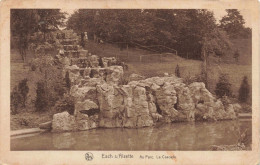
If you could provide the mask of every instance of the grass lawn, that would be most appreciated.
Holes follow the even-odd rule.
[[[133,48],[129,48],[129,50],[120,50],[116,45],[108,44],[97,44],[90,41],[86,44],[86,49],[87,49],[94,54],[101,56],[116,56],[120,59],[128,64],[129,70],[124,74],[129,75],[132,73],[136,73],[142,75],[146,77],[161,76],[166,72],[170,74],[174,74],[175,68],[178,64],[180,68],[181,77],[183,78],[193,76],[201,72],[201,67],[202,61],[197,60],[185,59],[175,55],[164,57],[161,59],[157,56],[145,56],[141,63],[139,56],[142,55],[147,55],[150,53],[141,49]],[[215,87],[219,77],[220,73],[225,73],[229,75],[229,79],[232,86],[233,95],[237,96],[240,85],[244,76],[248,77],[249,84],[252,84],[252,79],[251,56],[251,41],[247,39],[242,39],[240,40],[233,40],[233,46],[237,47],[240,52],[239,62],[237,63],[233,60],[233,55],[225,56],[221,63],[211,62],[209,74],[209,90],[214,94]]]

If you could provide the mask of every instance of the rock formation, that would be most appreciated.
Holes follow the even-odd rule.
[[[52,127],[52,131],[56,132],[63,131],[87,130],[92,128],[105,127],[111,128],[116,127],[137,128],[141,127],[152,126],[159,122],[169,123],[173,122],[186,121],[213,120],[213,121],[236,118],[236,113],[232,104],[224,106],[222,102],[214,97],[205,87],[203,83],[195,82],[189,85],[184,84],[182,79],[167,74],[163,77],[155,77],[144,79],[144,77],[134,75],[130,78],[130,82],[126,85],[122,85],[123,71],[123,66],[117,66],[116,59],[107,57],[101,58],[95,55],[85,54],[85,56],[76,57],[70,50],[75,48],[66,44],[72,44],[69,40],[65,40],[64,49],[69,53],[63,57],[59,57],[64,66],[63,68],[64,76],[68,71],[70,80],[72,84],[70,91],[70,95],[75,98],[75,108],[73,116],[66,112],[53,115]],[[64,58],[69,58],[71,61],[64,60]]]

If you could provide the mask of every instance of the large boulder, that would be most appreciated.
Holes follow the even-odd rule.
[[[74,116],[69,114],[67,111],[63,111],[65,112],[55,114],[53,115],[52,126],[52,131],[55,132],[74,131],[77,129],[76,121]]]

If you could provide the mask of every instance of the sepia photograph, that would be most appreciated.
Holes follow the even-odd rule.
[[[259,150],[259,108],[258,104],[259,86],[258,53],[258,30],[253,7],[223,6],[214,8],[203,5],[195,7],[145,7],[143,2],[140,6],[118,7],[120,3],[112,7],[97,5],[79,5],[80,1],[70,8],[64,6],[72,3],[65,2],[61,5],[35,5],[31,7],[25,3],[5,10],[9,12],[6,23],[0,26],[5,48],[1,50],[1,78],[8,77],[1,82],[1,102],[4,112],[1,112],[1,133],[7,131],[0,142],[5,145],[0,151],[9,150],[0,162],[10,164],[11,155],[15,154],[11,164],[24,163],[18,160],[28,160],[29,164],[35,163],[32,159],[42,160],[41,164],[57,164],[65,163],[72,159],[81,163],[104,164],[115,162],[115,164],[154,164],[180,164],[195,163],[190,155],[196,157],[203,163],[203,153],[208,154],[207,164],[225,153],[244,155],[239,158],[225,155],[230,161],[219,160],[219,164],[237,162],[241,159],[241,164],[254,164],[253,158]],[[251,154],[251,162],[242,161]],[[2,50],[7,50],[8,59],[2,56],[6,51]],[[47,151],[56,155],[48,157]],[[55,158],[55,163],[50,158]],[[28,157],[32,152],[32,157]]]
[[[194,9],[77,9],[73,10],[47,9],[11,9],[11,150],[18,150],[176,150],[251,150],[252,139],[251,104],[252,74],[251,69],[252,53],[250,16],[247,11],[234,9],[218,10]]]

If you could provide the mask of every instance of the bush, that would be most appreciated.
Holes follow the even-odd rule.
[[[205,75],[199,74],[198,74],[194,76],[187,76],[183,78],[183,82],[188,85],[194,82],[201,82],[205,83],[204,76]]]
[[[175,76],[180,77],[182,77],[180,75],[180,71],[178,63],[175,69]]]
[[[46,93],[45,85],[44,82],[38,82],[37,85],[36,94],[36,98],[35,105],[36,111],[46,111],[46,110],[48,106],[48,99]]]
[[[60,97],[63,97],[63,94],[67,92],[67,85],[62,75],[62,70],[54,66],[46,68],[45,67],[45,71],[44,82],[46,86],[46,87],[45,91],[48,97],[48,106],[54,106],[56,102],[56,101],[60,99]]]
[[[25,107],[25,103],[27,98],[27,95],[29,91],[29,86],[28,88],[27,82],[28,80],[27,79],[23,79],[18,85],[18,90],[22,97],[21,98],[22,107]]]
[[[219,78],[219,80],[217,84],[216,85],[215,94],[220,98],[224,96],[231,96],[232,94],[231,88],[231,84],[229,83],[228,76],[227,74],[221,74]]]
[[[102,68],[104,68],[104,63],[103,65],[102,57],[99,57],[98,62],[99,62],[99,66]]]
[[[249,98],[250,88],[249,83],[248,85],[248,80],[247,76],[244,76],[244,77],[239,90],[239,101],[241,102],[245,102],[243,103],[247,102],[248,98]]]
[[[66,111],[70,114],[73,115],[74,113],[75,106],[75,102],[73,97],[67,94],[68,95],[66,95],[61,99],[57,101],[54,107],[56,111],[57,112],[61,112]]]
[[[22,97],[19,91],[18,90],[16,86],[11,93],[11,114],[17,114],[20,103],[21,103]]]

